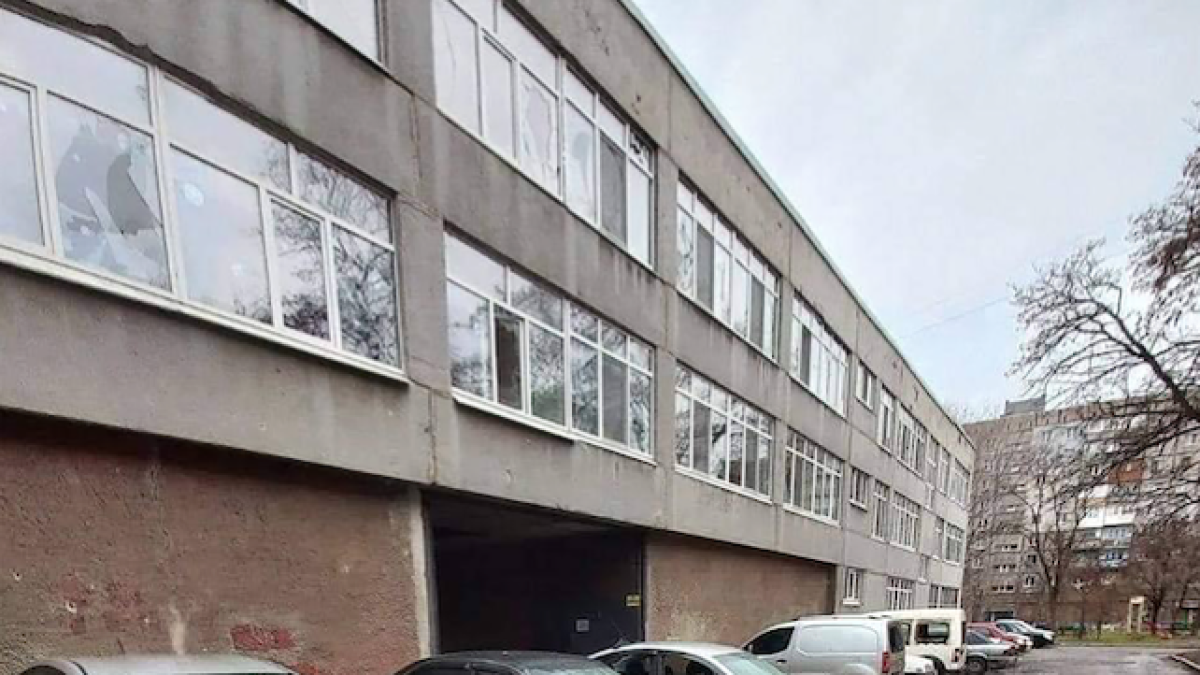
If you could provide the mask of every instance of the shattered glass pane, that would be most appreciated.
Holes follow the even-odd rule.
[[[389,365],[399,366],[396,295],[393,255],[391,251],[371,243],[339,227],[334,227],[334,262],[337,279],[338,303],[343,349]]]
[[[182,269],[185,275],[187,296],[202,303],[269,324],[272,319],[270,294],[268,287],[265,242],[257,189],[253,186],[175,149],[170,156],[175,204],[182,249]]]
[[[277,202],[272,204],[276,258],[277,278],[284,326],[324,339],[329,339],[329,313],[323,240],[320,222],[296,210]]]
[[[565,423],[565,379],[563,338],[530,323],[529,330],[531,401],[531,412],[537,417],[560,424]]]
[[[601,226],[621,243],[627,242],[626,216],[626,162],[624,152],[605,137],[602,137],[600,152],[600,167],[601,189],[600,201],[601,211]]]
[[[533,178],[553,193],[557,194],[558,166],[559,152],[557,138],[556,113],[557,99],[546,88],[527,73],[522,71],[521,81],[520,152],[520,164]]]
[[[514,112],[512,81],[513,73],[512,62],[488,40],[484,40],[482,61],[484,92],[485,124],[484,137],[505,155],[511,158],[515,152],[513,116]]]
[[[564,107],[565,126],[566,198],[569,207],[589,222],[595,218],[596,205],[595,158],[595,129],[592,123],[570,104]]]
[[[627,438],[628,410],[628,368],[626,364],[606,354],[603,358],[603,382],[602,386],[603,406],[603,437],[624,444]]]
[[[477,45],[475,25],[450,0],[434,0],[433,5],[433,37],[435,60],[435,82],[439,107],[451,117],[470,130],[478,133],[480,129],[479,108],[479,87],[476,54]]]
[[[39,210],[31,119],[31,103],[29,94],[11,87],[0,84],[0,148],[4,149],[5,169],[0,175],[0,237],[12,237],[27,242],[41,244],[43,239]]]
[[[50,144],[57,191],[57,203],[65,255],[70,259],[164,289],[170,285],[153,146],[149,136],[108,118],[52,96],[48,113]]]

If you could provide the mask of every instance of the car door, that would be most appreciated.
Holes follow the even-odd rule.
[[[789,661],[797,664],[791,672],[800,675],[859,673],[877,673],[879,661],[884,648],[877,633],[866,626],[846,622],[799,626],[794,637]]]
[[[949,666],[954,663],[955,649],[962,645],[954,643],[952,625],[949,619],[919,619],[914,622],[911,643],[914,647],[914,652],[924,656],[935,658],[943,664]]]
[[[791,653],[790,647],[795,630],[791,625],[767,630],[753,638],[745,645],[744,650],[774,665],[780,670],[786,673],[799,672],[792,669],[792,661],[789,657]]]
[[[597,658],[621,675],[661,675],[661,658],[657,652],[646,650],[631,650],[614,652]]]

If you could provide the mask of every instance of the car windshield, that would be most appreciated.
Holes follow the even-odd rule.
[[[752,655],[740,652],[733,652],[716,656],[715,660],[735,675],[782,675],[780,671],[771,664]]]
[[[1026,631],[1030,631],[1037,630],[1032,626],[1025,622],[1017,620],[1019,621],[1013,621],[1012,624],[1022,630]]]

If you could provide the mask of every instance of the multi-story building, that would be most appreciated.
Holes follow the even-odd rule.
[[[1084,405],[1046,410],[1044,397],[1007,403],[1003,416],[966,425],[978,454],[970,511],[971,525],[964,604],[977,620],[1017,616],[1042,619],[1048,614],[1045,599],[1046,570],[1031,539],[1040,536],[1048,543],[1044,554],[1063,559],[1066,570],[1061,586],[1058,622],[1126,623],[1129,601],[1139,592],[1122,571],[1128,563],[1136,529],[1155,513],[1157,503],[1175,507],[1171,492],[1189,488],[1200,465],[1200,434],[1188,434],[1109,471],[1106,457],[1117,449],[1111,437],[1119,424],[1103,416],[1102,407]],[[1054,508],[1062,514],[1061,536],[1046,536]],[[1186,598],[1181,617],[1191,616],[1200,605]],[[1052,486],[1035,495],[1034,483],[1040,478]],[[1061,456],[1077,461],[1076,466],[1057,466]],[[1040,508],[1044,517],[1040,527],[1032,521]]]
[[[501,646],[586,651],[626,638],[688,638],[740,642],[766,623],[798,614],[958,603],[973,449],[835,268],[797,214],[645,20],[621,0],[296,0],[182,1],[2,0],[0,13],[0,369],[1,669],[44,654],[234,649],[265,654],[308,672],[389,672],[431,650]]]

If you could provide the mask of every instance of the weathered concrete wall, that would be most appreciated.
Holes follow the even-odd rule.
[[[647,638],[653,640],[698,640],[739,645],[764,626],[800,615],[829,612],[833,607],[833,566],[723,545],[691,538],[655,535],[648,538],[646,552],[647,583],[645,608]]]
[[[415,591],[410,529],[419,502],[413,493],[306,467],[227,456],[216,451],[44,420],[0,415],[0,534],[0,673],[10,673],[38,657],[157,652],[238,651],[283,662],[308,675],[389,674],[420,655],[419,608]]]

